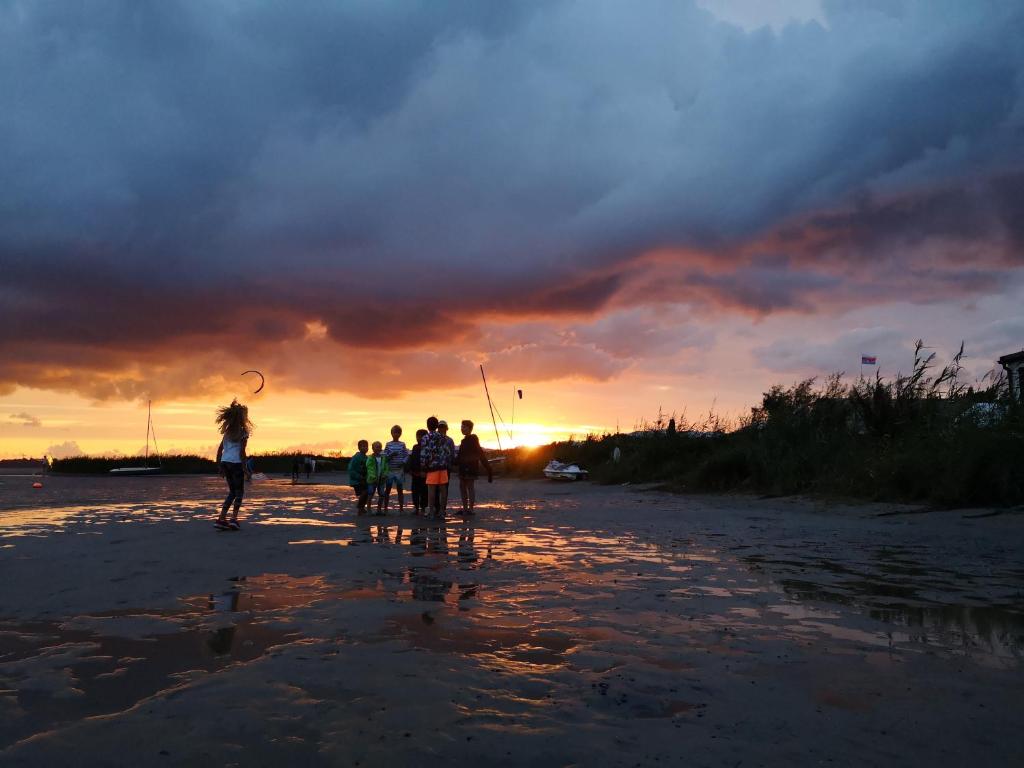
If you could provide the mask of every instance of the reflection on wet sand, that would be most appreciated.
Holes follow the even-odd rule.
[[[373,711],[399,703],[417,687],[454,680],[443,694],[465,722],[485,722],[489,733],[511,731],[553,733],[561,726],[604,732],[647,727],[654,721],[690,728],[715,711],[728,685],[741,687],[740,703],[759,698],[743,718],[772,714],[769,691],[788,690],[816,716],[819,711],[872,715],[889,681],[898,679],[900,691],[917,684],[916,674],[952,668],[1019,677],[1024,646],[1023,576],[1010,560],[959,570],[924,547],[839,538],[825,525],[779,537],[755,515],[728,530],[711,516],[697,523],[680,515],[620,518],[625,501],[651,509],[659,498],[615,496],[611,512],[568,515],[587,506],[574,496],[483,502],[475,519],[438,522],[410,516],[356,519],[330,488],[253,499],[244,533],[233,536],[209,532],[200,504],[158,500],[144,505],[67,507],[49,517],[36,508],[3,518],[12,548],[1,552],[13,562],[35,541],[57,540],[60,531],[89,534],[83,560],[104,564],[113,590],[126,578],[165,583],[197,566],[183,550],[161,567],[152,553],[120,568],[118,557],[132,559],[131,542],[160,534],[176,554],[177,538],[194,529],[219,575],[184,593],[174,610],[79,611],[52,622],[0,621],[0,683],[20,708],[0,726],[0,747],[46,728],[128,708],[146,698],[180,690],[203,676],[236,675],[249,664],[260,684],[282,673],[299,701],[340,707],[352,662],[376,670],[351,685]],[[600,511],[601,497],[595,493],[587,503]],[[459,691],[472,691],[473,702],[459,698]]]
[[[270,648],[293,641],[298,636],[294,629],[268,625],[258,613],[310,602],[309,582],[297,586],[294,600],[286,599],[280,576],[265,580],[261,577],[208,596],[182,599],[182,609],[161,611],[131,609],[73,617],[63,622],[18,623],[10,620],[0,620],[0,679],[7,683],[24,715],[7,717],[0,726],[0,747],[59,723],[122,710],[147,697],[172,688],[200,672],[213,673],[231,664],[250,662],[264,655]],[[73,695],[60,695],[65,689]],[[55,664],[59,672],[49,670]]]

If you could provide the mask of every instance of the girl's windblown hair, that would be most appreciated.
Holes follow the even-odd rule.
[[[248,418],[248,407],[233,400],[230,405],[218,408],[216,419],[221,434],[231,440],[238,441],[252,432],[253,424]]]

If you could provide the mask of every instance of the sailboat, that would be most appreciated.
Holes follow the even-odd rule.
[[[136,476],[160,474],[163,472],[160,462],[158,449],[155,434],[152,423],[151,408],[151,400],[148,404],[147,429],[145,455],[145,466],[115,468],[110,470],[111,474],[122,476]],[[152,435],[154,447],[156,454],[157,467],[149,467],[149,447],[150,435]]]

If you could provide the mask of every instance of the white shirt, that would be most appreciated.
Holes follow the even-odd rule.
[[[225,436],[222,440],[221,446],[222,450],[221,455],[221,461],[229,463],[242,463],[242,445],[248,437],[246,433],[241,441],[235,441]]]

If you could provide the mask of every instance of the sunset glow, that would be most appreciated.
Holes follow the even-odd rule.
[[[497,445],[477,366],[485,365],[496,405],[511,424],[513,391],[524,388],[511,443],[531,444],[633,427],[663,411],[700,424],[710,412],[735,423],[771,385],[841,371],[856,376],[861,355],[875,356],[883,376],[908,370],[916,338],[946,360],[965,341],[965,380],[980,383],[998,357],[1023,345],[1021,222],[1024,187],[1019,3],[896,4],[890,14],[859,3],[685,1],[634,8],[560,3],[429,12],[385,4],[376,12],[327,4],[303,22],[273,4],[185,5],[71,16],[28,2],[0,12],[0,46],[20,96],[3,111],[0,173],[0,456],[138,451],[145,433],[144,405],[151,399],[161,451],[212,452],[212,411],[237,396],[252,405],[255,450],[350,451],[357,438],[385,438],[392,423],[414,431],[429,414],[474,419],[486,444]],[[265,372],[268,388],[255,398],[241,371]],[[268,71],[267,47],[280,55]]]

